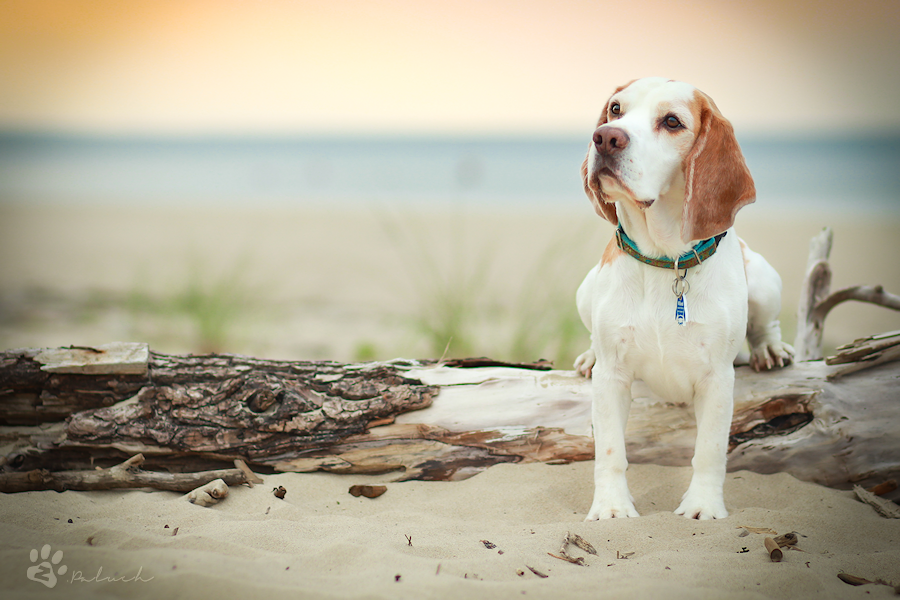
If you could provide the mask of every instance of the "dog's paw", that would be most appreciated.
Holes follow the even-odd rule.
[[[593,349],[589,349],[577,357],[574,364],[574,370],[586,378],[590,378],[592,374],[592,369],[596,361],[596,357]]]
[[[688,490],[683,499],[679,507],[675,510],[675,514],[681,515],[691,519],[705,520],[726,518],[728,514],[722,495],[720,493],[714,494],[696,494]]]
[[[627,489],[614,491],[609,489],[602,490],[597,490],[590,510],[585,521],[594,521],[604,519],[638,517],[640,516],[635,508],[630,494]]]
[[[616,505],[593,506],[584,521],[594,521],[613,518],[631,518],[640,516],[632,503],[629,501],[625,503]]]
[[[781,368],[791,364],[795,350],[790,345],[779,340],[775,342],[762,343],[752,349],[750,360],[750,366],[756,371],[770,370],[776,367]]]

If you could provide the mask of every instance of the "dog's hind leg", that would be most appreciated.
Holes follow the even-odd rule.
[[[599,271],[599,267],[594,267],[587,275],[578,289],[576,295],[576,304],[580,316],[583,323],[589,332],[592,332],[592,302],[596,277]],[[574,365],[575,371],[587,378],[591,377],[593,367],[596,361],[596,356],[592,346],[576,358]]]
[[[776,270],[759,254],[753,251],[742,241],[741,245],[748,284],[748,315],[747,340],[750,351],[749,363],[754,370],[759,371],[785,366],[791,363],[794,351],[790,345],[782,341],[782,335],[778,318],[780,314],[782,282]]]

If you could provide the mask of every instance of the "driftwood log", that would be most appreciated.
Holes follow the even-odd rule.
[[[5,351],[0,358],[0,491],[20,491],[22,476],[30,473],[31,489],[74,489],[58,471],[104,468],[110,470],[138,452],[145,458],[143,467],[168,475],[225,468],[241,458],[259,472],[323,470],[338,473],[396,473],[398,479],[452,480],[465,478],[496,463],[537,461],[560,463],[594,458],[590,427],[590,382],[570,371],[551,370],[547,364],[513,365],[482,359],[438,363],[407,360],[359,364],[265,360],[233,355],[173,356],[150,352],[145,344],[112,344],[104,347]],[[744,366],[737,369],[729,467],[767,473],[786,471],[804,480],[835,487],[870,486],[900,475],[900,331],[856,341],[825,360],[804,360],[774,372],[756,373]],[[696,433],[691,407],[656,398],[638,382],[626,436],[630,462],[689,465]],[[816,283],[807,297],[807,315],[831,303],[826,287]],[[815,317],[810,322],[807,351],[819,352],[821,324]],[[809,264],[828,263],[826,251]]]
[[[95,407],[75,411],[64,421],[39,425],[12,425],[11,418],[33,422],[35,417],[22,418],[23,407],[30,402],[35,412],[58,415],[58,411],[43,411],[43,402],[56,400],[30,387],[28,401],[11,388],[7,373],[33,369],[33,351],[3,352],[0,407],[10,399],[15,411],[0,411],[7,426],[0,430],[5,474],[0,474],[0,491],[21,491],[23,474],[38,469],[53,471],[112,466],[138,451],[147,457],[145,466],[173,471],[218,469],[240,457],[262,472],[323,470],[338,473],[380,473],[397,471],[397,479],[462,479],[499,462],[541,461],[555,463],[592,459],[589,382],[572,372],[503,366],[468,368],[403,361],[357,365],[265,361],[233,356],[178,357],[149,353],[144,384],[133,398],[116,402],[118,386],[100,392],[90,381],[110,376],[54,373],[45,380],[54,393],[62,387],[91,391]],[[757,373],[743,366],[737,372],[729,467],[766,473],[786,471],[802,479],[835,487],[866,486],[900,476],[900,361],[859,360],[871,346],[880,355],[889,341],[900,347],[900,332],[854,344],[829,361],[806,361],[776,372]],[[630,461],[674,465],[689,465],[695,434],[692,408],[655,397],[637,382],[627,436]],[[45,489],[79,489],[45,476]],[[842,375],[848,366],[866,370]]]
[[[17,350],[0,353],[0,426],[0,443],[18,445],[15,438],[26,437],[32,442],[27,448],[7,454],[2,460],[6,466],[20,469],[43,468],[53,470],[78,468],[86,464],[110,466],[138,452],[145,454],[148,465],[166,463],[172,467],[193,470],[242,457],[258,465],[260,460],[329,446],[403,412],[428,406],[438,389],[404,377],[404,370],[390,363],[343,365],[334,362],[274,361],[233,355],[175,356],[151,353],[145,344],[118,343],[91,349]],[[122,375],[118,357],[141,357],[143,364]]]

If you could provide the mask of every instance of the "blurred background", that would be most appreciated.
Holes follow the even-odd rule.
[[[900,3],[890,0],[627,2],[563,0],[490,1],[118,0],[3,0],[0,14],[0,348],[99,344],[116,340],[145,341],[161,352],[235,352],[273,358],[356,360],[484,355],[511,360],[550,359],[565,369],[589,341],[574,309],[574,290],[604,249],[612,228],[595,215],[581,189],[578,171],[601,108],[615,87],[640,76],[658,75],[690,82],[711,95],[735,128],[758,188],[758,200],[738,215],[738,233],[778,269],[784,281],[783,327],[790,342],[809,238],[827,225],[835,229],[833,288],[878,283],[900,294],[900,116]],[[900,328],[900,314],[860,304],[835,308],[824,331],[828,349],[866,335]]]

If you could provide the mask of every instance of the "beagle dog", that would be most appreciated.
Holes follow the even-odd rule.
[[[595,443],[595,494],[586,520],[638,516],[626,480],[625,429],[635,380],[643,380],[654,393],[676,403],[693,403],[697,424],[692,480],[676,513],[696,520],[727,517],[723,496],[728,440],[733,410],[734,362],[746,336],[752,368],[761,371],[790,363],[794,349],[782,342],[779,322],[781,279],[773,268],[734,234],[732,227],[737,210],[755,200],[755,187],[731,126],[708,96],[688,84],[660,78],[645,78],[616,89],[604,108],[581,169],[585,191],[598,214],[618,228],[597,266],[590,271],[576,293],[579,314],[591,334],[591,347],[577,358],[574,369],[592,380],[592,420]]]

